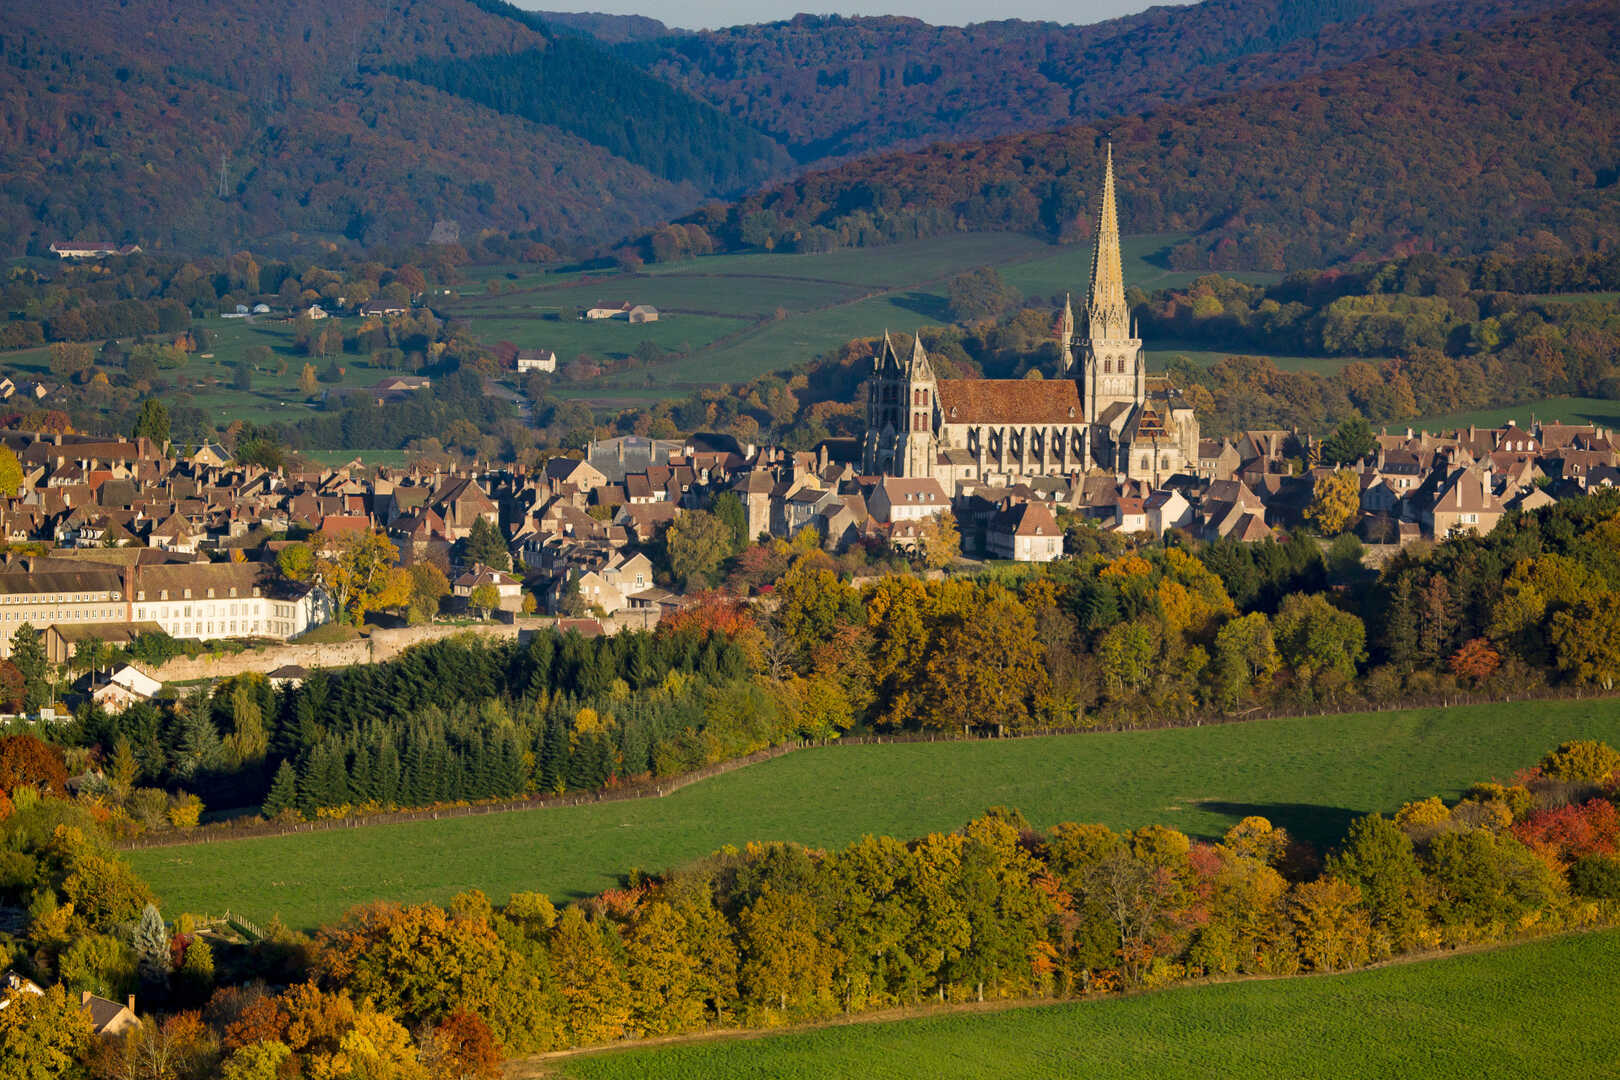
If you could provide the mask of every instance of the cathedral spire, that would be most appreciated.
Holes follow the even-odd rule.
[[[907,374],[913,381],[931,381],[934,377],[929,359],[922,343],[919,331],[914,338],[912,353],[907,368]]]
[[[1089,294],[1086,306],[1090,335],[1093,339],[1124,340],[1129,336],[1128,311],[1124,293],[1123,274],[1111,149],[1110,142],[1106,149],[1105,170]]]

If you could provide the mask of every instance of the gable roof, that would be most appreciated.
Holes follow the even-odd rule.
[[[940,407],[947,423],[1027,424],[1032,423],[1082,423],[1083,419],[1077,383],[1070,380],[941,380],[936,384]]]

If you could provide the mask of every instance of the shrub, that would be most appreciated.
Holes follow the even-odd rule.
[[[1571,889],[1577,896],[1601,900],[1620,900],[1620,857],[1599,854],[1582,857],[1571,866],[1569,876]]]
[[[1613,779],[1620,768],[1620,753],[1600,741],[1582,740],[1564,743],[1542,760],[1541,767],[1544,775],[1558,781],[1603,784]]]

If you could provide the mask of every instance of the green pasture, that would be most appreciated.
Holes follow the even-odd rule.
[[[1476,780],[1507,777],[1565,739],[1600,738],[1620,746],[1620,700],[1519,703],[1266,720],[1198,728],[989,741],[836,746],[803,751],[692,785],[667,797],[132,851],[131,860],[172,914],[237,912],[262,922],[277,914],[294,926],[312,927],[368,900],[440,901],[474,886],[500,901],[514,890],[538,889],[560,899],[583,897],[612,886],[632,867],[656,872],[747,841],[794,841],[817,847],[840,847],[868,833],[909,837],[955,828],[993,804],[1018,808],[1039,828],[1065,820],[1098,821],[1122,828],[1162,822],[1199,837],[1217,837],[1244,816],[1261,814],[1320,846],[1335,844],[1353,817],[1433,794],[1454,797]]]
[[[1144,347],[1151,371],[1162,372],[1173,359],[1183,355],[1198,367],[1208,367],[1231,356],[1262,356],[1284,371],[1300,371],[1328,375],[1334,374],[1350,363],[1362,358],[1345,357],[1293,356],[1255,353],[1252,349],[1238,348],[1214,350],[1193,346],[1187,347],[1175,342],[1164,342],[1147,340]],[[1366,361],[1375,365],[1382,362],[1381,358],[1373,358]]]
[[[239,419],[257,423],[281,422],[296,423],[314,409],[296,384],[305,362],[323,371],[328,360],[301,355],[295,348],[292,323],[266,317],[250,319],[224,319],[212,317],[194,321],[211,336],[209,348],[191,355],[182,368],[160,373],[171,384],[183,378],[187,384],[163,396],[171,401],[178,391],[191,395],[191,403],[226,422]],[[344,376],[337,383],[320,383],[320,389],[370,386],[392,372],[370,366],[366,358],[346,354],[336,357]],[[36,376],[48,373],[48,349],[34,349],[0,354],[0,374]],[[254,368],[251,390],[243,391],[233,388],[234,368],[255,345],[270,348],[273,357]],[[134,339],[121,340],[127,349]]]
[[[1409,427],[1414,431],[1421,429],[1433,432],[1444,431],[1471,426],[1490,427],[1505,426],[1510,419],[1523,427],[1529,427],[1533,420],[1571,424],[1592,424],[1609,428],[1620,427],[1620,401],[1594,398],[1554,397],[1517,405],[1425,417],[1389,425],[1390,430]]]
[[[947,285],[950,277],[977,266],[994,265],[1006,280],[1032,299],[1047,300],[1067,290],[1083,300],[1092,260],[1089,245],[1052,246],[1021,234],[971,233],[885,246],[811,254],[745,253],[648,266],[638,273],[545,274],[516,266],[479,275],[445,311],[468,322],[487,343],[506,340],[522,346],[552,348],[565,362],[580,354],[623,357],[647,340],[685,355],[654,365],[605,376],[585,386],[567,388],[570,396],[617,403],[628,394],[678,396],[701,386],[744,381],[767,372],[795,368],[856,338],[948,322]],[[1124,248],[1126,281],[1150,290],[1188,282],[1198,275],[1166,270],[1163,257],[1183,234],[1126,237]],[[588,322],[556,319],[561,310],[626,299],[658,307],[661,322],[632,326],[618,321]],[[1322,364],[1310,358],[1278,358],[1279,364]],[[501,291],[483,292],[477,286],[493,280]]]
[[[1612,1022],[1620,963],[1620,932],[1610,931],[1541,940],[1497,950],[1400,964],[1348,974],[1182,987],[1125,998],[988,1012],[943,1014],[893,1022],[847,1024],[757,1038],[729,1038],[557,1059],[518,1074],[594,1080],[657,1076],[666,1080],[826,1080],[930,1077],[945,1080],[1017,1080],[1064,1077],[1176,1080],[1293,1080],[1309,1076],[1342,1080],[1475,1080],[1482,1077],[1558,1077],[1562,1080],[1598,1080],[1615,1076],[1620,1064],[1620,1027]]]

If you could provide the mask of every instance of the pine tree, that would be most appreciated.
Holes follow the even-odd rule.
[[[131,943],[139,958],[140,969],[144,977],[156,979],[166,978],[171,969],[170,952],[170,936],[160,913],[155,905],[148,903],[144,908],[132,934]]]
[[[24,681],[24,711],[31,713],[50,703],[52,696],[49,675],[49,664],[40,634],[29,623],[24,623],[13,633],[10,660],[21,671]]]
[[[401,764],[399,755],[392,738],[385,734],[377,756],[375,768],[377,800],[385,806],[399,804],[401,800]]]
[[[569,771],[570,744],[565,723],[559,710],[554,706],[548,719],[546,731],[541,751],[540,772],[540,789],[546,792],[560,793],[566,790]]]
[[[269,792],[261,807],[261,815],[268,819],[273,819],[288,810],[294,809],[298,802],[297,773],[290,761],[283,760],[275,776]]]

